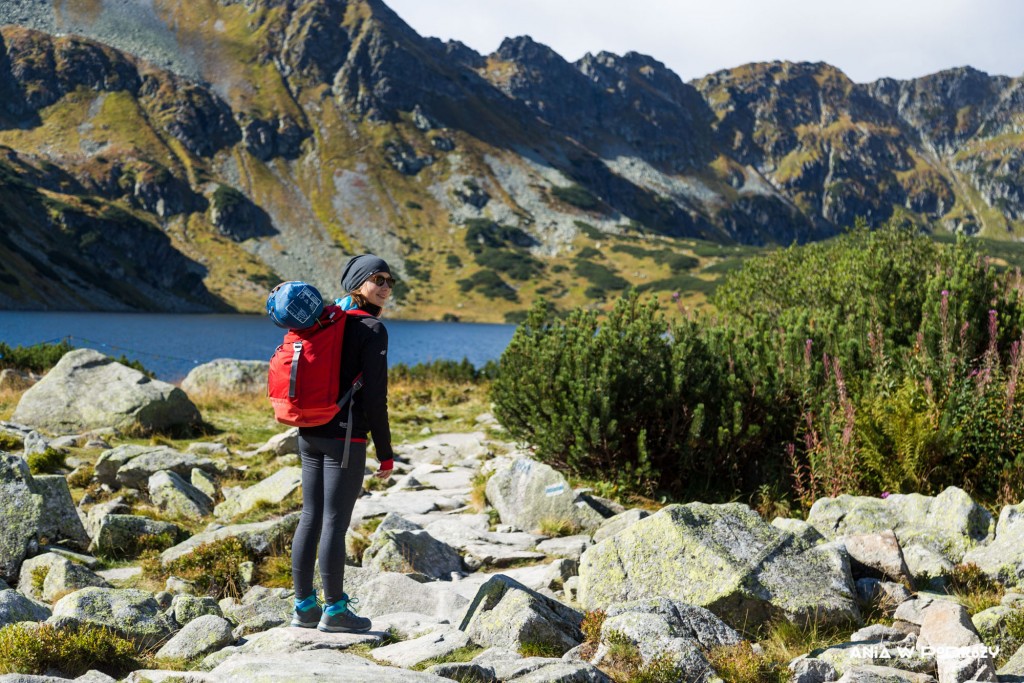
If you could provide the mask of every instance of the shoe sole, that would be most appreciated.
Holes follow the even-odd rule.
[[[322,624],[318,624],[317,629],[322,632],[335,633],[359,633],[369,631],[372,627],[372,625],[361,629],[345,627],[335,627],[325,626]]]
[[[307,628],[315,628],[319,625],[319,621],[307,622],[303,622],[296,620],[291,620],[290,625],[294,627]]]

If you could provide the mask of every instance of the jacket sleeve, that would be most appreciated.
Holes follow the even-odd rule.
[[[387,397],[388,388],[387,367],[388,334],[383,324],[374,320],[368,342],[363,345],[361,352],[361,362],[364,384],[360,397],[374,445],[378,461],[393,459],[393,454],[388,414]]]

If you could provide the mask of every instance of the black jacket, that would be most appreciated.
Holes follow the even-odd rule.
[[[352,438],[366,439],[368,434],[372,436],[378,461],[393,459],[393,454],[387,406],[387,361],[388,335],[385,327],[376,316],[380,311],[379,307],[367,306],[363,310],[372,315],[350,315],[346,320],[340,374],[340,390],[343,395],[348,391],[357,375],[363,374],[363,386],[355,395],[353,406],[353,421]],[[347,404],[329,423],[320,426],[300,428],[300,435],[329,438],[345,438],[346,429],[342,426],[348,417]]]

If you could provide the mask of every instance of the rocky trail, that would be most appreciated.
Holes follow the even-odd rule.
[[[103,626],[148,653],[152,668],[132,671],[124,681],[513,681],[520,683],[630,680],[723,681],[715,665],[727,652],[757,651],[763,646],[749,641],[761,626],[780,620],[822,629],[852,625],[858,629],[844,642],[805,653],[788,663],[787,679],[801,683],[832,681],[1024,681],[1024,651],[992,653],[1024,606],[1024,595],[1012,591],[1024,575],[1024,505],[1006,506],[996,519],[960,489],[950,488],[936,496],[892,495],[884,499],[846,496],[818,500],[806,520],[777,518],[769,523],[745,505],[692,503],[654,510],[630,509],[570,485],[564,477],[488,427],[494,419],[481,415],[479,431],[438,435],[399,447],[393,484],[365,491],[356,505],[347,542],[346,592],[359,599],[356,611],[374,622],[366,634],[332,634],[291,627],[292,591],[260,584],[269,557],[285,558],[298,515],[294,505],[300,481],[294,429],[252,449],[199,440],[184,449],[118,442],[142,421],[192,421],[185,391],[141,376],[89,350],[72,353],[24,394],[11,422],[0,423],[0,432],[23,443],[24,451],[0,453],[0,625],[73,632],[85,625]],[[213,544],[233,543],[249,560],[238,563],[234,596],[214,597],[199,579],[174,575]],[[1001,604],[974,614],[944,590],[956,567],[969,563],[1005,587]],[[67,474],[31,475],[27,455],[89,444],[102,454]],[[267,476],[233,487],[247,463],[270,462]],[[0,682],[68,680],[57,669],[44,676],[0,675]],[[88,493],[76,505],[67,479],[89,476]],[[117,680],[97,670],[73,679],[94,683]],[[111,412],[97,413],[95,397],[102,391]],[[143,552],[154,539],[164,541],[160,554]],[[623,651],[632,656],[632,674],[623,675]]]

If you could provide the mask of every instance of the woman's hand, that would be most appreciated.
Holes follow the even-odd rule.
[[[383,480],[387,480],[391,475],[393,470],[394,460],[392,459],[381,462],[378,471],[373,474],[374,477]]]

